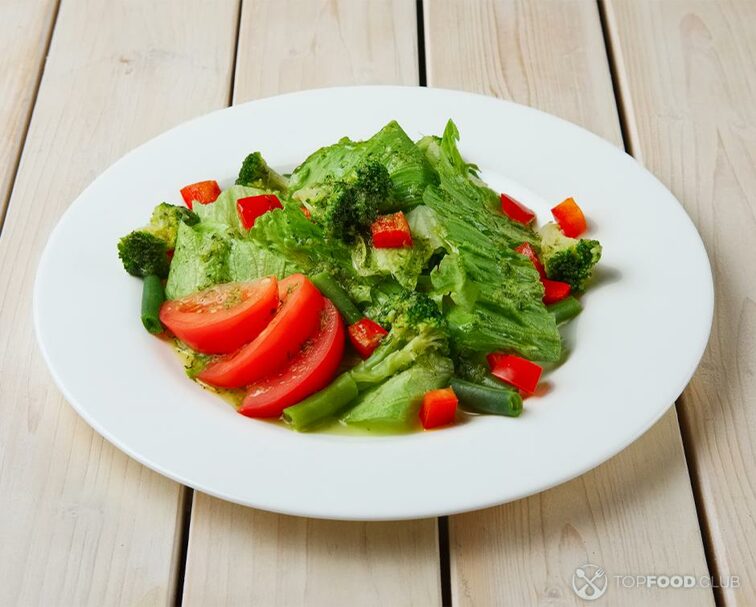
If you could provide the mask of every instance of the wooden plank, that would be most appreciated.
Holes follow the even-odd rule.
[[[193,505],[184,594],[184,605],[238,604],[259,605],[349,605],[430,605],[440,603],[439,561],[436,519],[391,523],[347,523],[282,516],[239,507],[197,492]],[[278,1],[244,2],[237,62],[235,102],[302,88],[361,83],[392,83],[415,84],[418,80],[415,3],[411,0],[340,2]]]
[[[710,590],[647,590],[622,588],[611,576],[677,572],[705,576],[707,569],[674,408],[639,441],[594,471],[548,492],[494,509],[449,518],[452,596],[455,605],[523,604],[585,604],[572,592],[571,581],[576,568],[586,562],[602,566],[610,577],[609,602],[613,605],[710,605],[714,601]],[[619,145],[621,137],[597,6],[593,3],[567,0],[547,2],[485,1],[462,3],[455,0],[430,0],[425,7],[429,85],[463,89],[495,95],[543,109],[580,124]]]
[[[366,84],[418,84],[418,63],[415,4],[410,0],[358,0],[347,2],[332,0],[252,0],[244,3],[239,39],[234,97],[234,103],[299,90],[331,86]]]
[[[185,582],[184,605],[280,605],[284,606],[385,605],[431,605],[440,603],[440,590],[435,518],[422,521],[368,523],[328,521],[278,515],[227,503],[195,492]]]
[[[167,604],[174,600],[181,487],[134,462],[100,438],[66,405],[50,378],[35,344],[31,316],[31,293],[38,257],[56,220],[87,183],[124,152],[161,131],[191,117],[228,103],[238,6],[236,1],[175,3],[127,0],[91,2],[66,0],[60,11],[0,243],[0,273],[4,283],[0,298],[0,420],[0,605],[58,605]],[[202,44],[196,44],[196,32],[202,32]]]
[[[646,165],[677,195],[699,228],[712,262],[717,298],[712,337],[702,364],[680,402],[683,435],[694,472],[709,542],[710,559],[718,576],[739,576],[740,588],[723,588],[720,596],[722,605],[752,605],[756,594],[756,530],[753,513],[756,496],[756,386],[753,369],[756,358],[755,321],[756,282],[750,260],[756,258],[756,171],[756,3],[736,0],[686,1],[612,0],[606,3],[607,19],[633,147],[643,158]]]
[[[24,0],[8,0],[0,4],[0,23],[5,24],[3,35],[0,39],[0,94],[0,219],[9,196],[31,111],[57,7],[57,0],[42,0],[31,2]]]

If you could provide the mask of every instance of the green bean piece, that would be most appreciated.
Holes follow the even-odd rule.
[[[357,385],[349,373],[344,373],[335,380],[326,388],[312,395],[298,404],[284,409],[283,414],[284,420],[290,424],[296,431],[306,431],[319,423],[336,414],[357,397],[358,393]]]
[[[516,417],[521,414],[523,407],[522,398],[518,391],[507,387],[493,387],[474,383],[453,377],[450,384],[463,407],[476,413]]]
[[[548,311],[554,315],[557,325],[565,323],[577,316],[583,309],[580,301],[573,296],[569,296],[547,307]]]
[[[156,275],[152,274],[145,277],[143,281],[143,288],[141,306],[141,319],[144,326],[147,331],[153,334],[158,334],[163,332],[164,328],[159,318],[159,314],[162,303],[165,301],[165,294],[162,280]]]
[[[322,272],[311,277],[311,280],[324,296],[331,300],[334,305],[344,317],[349,326],[364,317],[344,289],[326,272]]]
[[[508,384],[490,373],[486,373],[479,381],[470,382],[469,380],[465,380],[469,383],[473,383],[475,385],[480,385],[498,390],[512,390],[513,388]]]

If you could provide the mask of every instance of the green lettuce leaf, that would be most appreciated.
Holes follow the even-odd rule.
[[[333,239],[326,241],[323,231],[318,225],[306,218],[297,203],[284,203],[284,208],[271,211],[258,218],[248,234],[248,238],[262,248],[278,256],[289,264],[306,273],[313,273],[319,271],[332,271],[349,275],[354,274],[349,249],[340,241]]]
[[[276,275],[279,279],[301,270],[298,266],[277,253],[239,235],[225,224],[202,222],[193,226],[180,224],[178,232],[176,246],[166,286],[166,295],[168,299],[177,299],[217,284],[236,281],[251,281],[265,276]]]
[[[263,194],[270,192],[251,187],[239,185],[235,185],[225,190],[224,190],[214,202],[209,204],[195,204],[193,210],[199,217],[201,222],[208,224],[220,224],[230,228],[235,234],[246,234],[247,230],[242,225],[237,210],[237,201],[241,198]]]
[[[281,279],[291,274],[302,271],[294,264],[289,262],[282,256],[264,248],[257,243],[249,240],[232,239],[228,256],[228,266],[229,280],[233,282],[238,281],[250,281],[267,276],[275,275],[277,278]]]
[[[446,387],[453,372],[453,362],[444,356],[428,355],[419,360],[411,367],[393,376],[378,386],[362,394],[351,409],[342,417],[342,421],[349,425],[371,430],[396,432],[410,430],[417,423],[418,413],[424,394],[430,390]]]
[[[542,304],[543,288],[537,272],[529,260],[513,250],[520,243],[529,242],[538,248],[539,236],[531,229],[510,220],[499,211],[497,195],[479,180],[474,166],[464,162],[456,145],[459,135],[454,124],[450,120],[441,139],[425,140],[426,154],[434,163],[440,177],[440,185],[426,188],[423,199],[428,211],[423,211],[421,226],[442,243],[447,255],[431,273],[432,296],[445,302],[445,313],[453,344],[458,351],[490,352],[500,350],[515,352],[531,360],[558,361],[561,351],[561,340],[553,317]]]
[[[309,198],[314,188],[330,180],[339,180],[349,176],[360,163],[369,158],[380,162],[386,166],[392,181],[392,200],[379,210],[384,213],[400,209],[407,209],[421,203],[423,193],[427,185],[438,182],[438,178],[423,153],[412,141],[406,133],[396,121],[392,121],[367,141],[356,142],[344,137],[336,144],[319,149],[309,157],[292,173],[289,184],[289,195],[296,200],[305,200]]]
[[[219,283],[227,282],[231,279],[229,275],[228,258],[232,238],[230,229],[223,224],[201,223],[191,226],[182,222],[178,229],[176,245],[165,289],[167,299],[177,299]]]
[[[433,254],[433,249],[428,241],[422,238],[414,238],[412,248],[374,248],[362,238],[358,238],[355,244],[351,246],[352,263],[356,272],[363,277],[381,277],[392,276],[404,289],[413,290],[417,287],[418,278]]]

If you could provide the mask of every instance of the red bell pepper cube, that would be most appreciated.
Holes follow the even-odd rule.
[[[535,218],[535,214],[532,210],[513,198],[503,193],[500,196],[502,212],[511,219],[519,223],[526,225],[533,221]]]
[[[553,215],[565,235],[569,237],[576,238],[586,231],[587,225],[585,217],[581,209],[574,199],[570,197],[551,209]]]
[[[382,340],[388,333],[382,326],[367,318],[363,318],[348,327],[348,333],[350,341],[362,358],[368,358],[378,346]]]
[[[209,180],[188,185],[180,190],[183,199],[190,210],[193,208],[193,202],[195,201],[201,204],[208,204],[213,202],[217,199],[221,192],[219,185],[216,180]]]
[[[432,390],[424,395],[423,402],[419,414],[422,425],[424,429],[429,429],[450,424],[454,422],[458,404],[458,400],[452,388]]]
[[[499,353],[491,353],[487,358],[492,374],[502,380],[528,394],[534,393],[542,373],[542,367],[533,362],[514,355]]]
[[[540,275],[541,279],[545,279],[546,276],[544,268],[536,252],[530,243],[525,242],[515,248],[515,251],[529,258]]]
[[[409,225],[402,211],[393,214],[381,216],[372,224],[371,229],[373,246],[377,248],[392,248],[411,247],[413,243]]]
[[[571,286],[567,283],[543,278],[542,283],[544,286],[544,291],[543,302],[547,305],[557,302],[567,297],[571,291]]]
[[[274,209],[282,209],[283,207],[278,197],[272,194],[265,194],[241,198],[237,200],[237,212],[244,228],[248,230],[253,226],[257,218]]]

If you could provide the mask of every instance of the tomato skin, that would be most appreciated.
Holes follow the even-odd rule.
[[[291,357],[298,352],[303,344],[314,332],[318,325],[324,304],[324,298],[311,282],[302,274],[294,274],[279,282],[279,294],[281,305],[277,313],[265,329],[252,341],[233,354],[225,356],[210,364],[197,376],[199,380],[214,386],[224,388],[241,388],[272,374],[284,366]]]
[[[278,418],[286,407],[296,404],[329,384],[337,372],[344,352],[345,338],[344,324],[337,308],[326,298],[319,328],[316,332],[286,366],[277,372],[250,385],[239,411],[243,415],[255,418]]]
[[[587,227],[587,222],[580,206],[570,197],[565,200],[551,209],[553,215],[565,236],[576,238],[586,231]]]
[[[348,333],[350,341],[363,359],[368,358],[378,346],[382,340],[388,333],[383,327],[368,318],[364,318],[348,326]]]
[[[499,353],[493,353],[488,355],[487,359],[493,375],[528,394],[534,393],[543,370],[540,366],[526,359],[514,355]]]
[[[190,210],[193,208],[193,202],[196,201],[202,204],[208,204],[213,202],[217,199],[221,192],[219,185],[216,180],[208,180],[188,185],[180,190],[183,199]]]
[[[547,305],[560,301],[568,296],[571,292],[571,288],[569,284],[564,282],[552,280],[544,278],[542,282],[544,286],[544,291],[543,302]]]
[[[393,248],[412,247],[413,243],[409,225],[402,211],[392,214],[380,216],[371,226],[372,243],[375,248]]]
[[[237,199],[237,212],[244,228],[248,230],[254,226],[256,219],[269,211],[276,209],[282,209],[283,207],[277,196],[273,194],[264,194]]]
[[[503,193],[500,196],[501,206],[502,212],[514,221],[526,225],[533,221],[535,218],[535,213],[530,209],[515,199]]]
[[[450,424],[454,422],[458,403],[458,399],[452,388],[431,390],[424,395],[423,402],[419,414],[422,425],[424,429],[429,429]]]
[[[224,354],[232,352],[254,339],[268,324],[274,316],[279,304],[278,281],[274,276],[251,282],[218,285],[181,299],[163,302],[160,311],[160,320],[175,336],[198,352],[209,354]],[[232,298],[240,300],[234,305],[228,305]]]
[[[515,248],[515,251],[529,258],[538,272],[542,280],[546,278],[545,270],[536,252],[530,244],[526,242]]]

